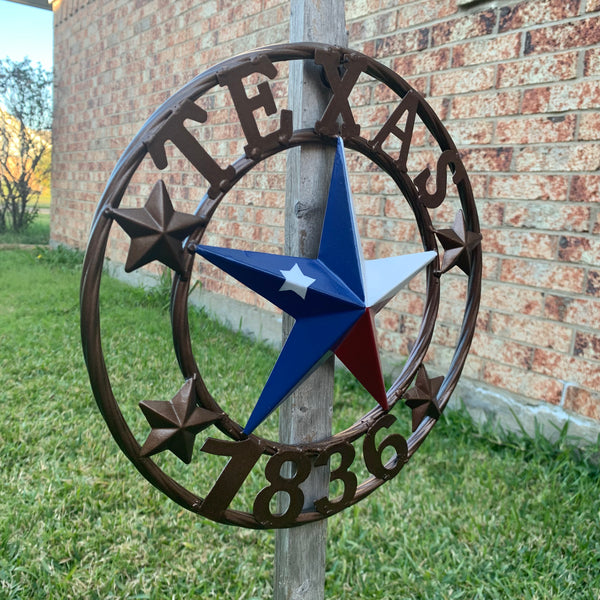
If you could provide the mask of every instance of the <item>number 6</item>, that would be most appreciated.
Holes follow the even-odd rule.
[[[380,445],[376,448],[375,441],[377,432],[382,428],[388,428],[397,420],[392,414],[386,414],[379,419],[374,424],[368,431],[364,439],[363,446],[363,455],[365,464],[370,473],[376,477],[385,480],[392,479],[402,468],[408,459],[408,450],[407,443],[403,436],[397,433],[389,435],[383,439]],[[391,445],[396,451],[396,455],[387,463],[383,465],[383,451]]]

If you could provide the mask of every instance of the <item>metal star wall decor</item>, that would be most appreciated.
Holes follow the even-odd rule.
[[[168,449],[188,465],[191,461],[195,436],[218,420],[221,416],[199,407],[196,402],[196,396],[193,377],[187,381],[171,401],[140,401],[140,407],[152,429],[140,451],[141,456],[148,457]]]
[[[95,216],[84,265],[81,289],[81,324],[84,353],[94,395],[113,436],[139,471],[155,486],[188,510],[218,522],[256,529],[297,526],[331,516],[364,499],[385,482],[395,477],[428,435],[448,403],[462,371],[475,328],[481,285],[481,234],[469,179],[453,141],[431,107],[402,77],[371,58],[347,49],[316,44],[294,44],[263,48],[228,60],[190,81],[152,115],[124,153],[111,176]],[[121,407],[140,398],[116,398],[110,381],[121,371],[119,362],[105,360],[101,338],[99,289],[111,228],[120,228],[130,237],[125,270],[136,272],[156,260],[175,272],[170,295],[170,319],[173,347],[183,384],[163,398],[143,398],[137,420]],[[331,146],[335,156],[318,255],[313,259],[247,250],[250,240],[210,246],[203,240],[223,199],[253,169],[271,157],[299,146]],[[198,355],[211,340],[202,329],[191,334],[190,287],[208,261],[294,318],[293,328],[257,398],[252,398],[240,424],[222,406],[234,406],[245,376],[221,370],[216,374],[226,391],[212,391],[203,375],[215,365],[199,366]],[[263,437],[274,412],[320,363],[333,353],[370,394],[368,412],[356,415],[354,423],[324,439],[295,445]],[[386,202],[407,205],[414,218],[418,239],[392,240],[415,248],[407,253],[364,260],[345,155],[354,152],[372,163],[372,170],[389,177],[398,192]],[[300,60],[321,71],[325,93],[332,99],[309,129],[293,130],[293,111],[280,107],[281,89],[275,95],[273,85],[286,85],[278,64]],[[190,119],[199,127],[211,124],[212,113],[204,108],[203,97],[215,90],[230,96],[233,122],[245,136],[244,155],[228,160],[211,156],[211,145],[188,129]],[[467,281],[463,315],[459,323],[443,323],[444,354],[449,346],[448,331],[457,331],[448,365],[428,364],[436,328],[439,312],[446,272],[455,267]],[[206,183],[198,193],[203,199],[194,215],[176,210],[178,199],[164,172],[174,154],[165,150],[168,143],[178,154],[177,172],[184,160]],[[423,307],[420,323],[378,336],[378,312],[399,310],[398,290],[407,284]],[[352,91],[357,86],[383,86],[392,101],[380,124],[357,122]],[[385,385],[378,340],[392,334],[397,338],[405,334],[409,353],[390,387]],[[427,129],[436,142],[427,152],[438,152],[434,174],[426,163],[418,169],[419,153],[408,165],[416,126]],[[302,483],[316,469],[334,462],[329,479],[338,485],[321,498],[304,498]],[[130,181],[148,154],[143,169],[157,182],[143,207],[132,206],[128,194]],[[461,207],[453,224],[432,222],[448,196],[459,201]],[[192,469],[196,490],[179,483],[169,452]],[[278,509],[274,500],[282,493],[290,502]],[[366,468],[367,478],[358,482],[359,462]],[[292,465],[290,477],[281,473],[285,464]]]
[[[478,232],[472,232],[467,229],[462,210],[458,211],[452,228],[436,231],[436,235],[440,241],[444,249],[441,273],[446,272],[457,265],[465,274],[469,275],[472,267],[472,258],[474,249],[480,245],[483,236]]]
[[[376,340],[374,316],[394,295],[401,287],[437,257],[437,252],[431,251],[364,262],[353,209],[342,139],[338,138],[336,153],[319,251],[317,260],[203,246],[196,246],[196,252],[209,260],[292,316],[296,321],[243,432],[250,434],[331,353],[335,353],[384,409],[389,410]]]
[[[422,364],[418,369],[414,387],[409,390],[404,396],[406,405],[412,409],[412,431],[416,431],[426,416],[437,419],[441,416],[441,410],[437,400],[438,393],[443,381],[444,377],[441,376],[430,379],[425,368]]]
[[[184,256],[181,242],[199,227],[201,220],[195,216],[175,211],[164,182],[160,180],[154,186],[144,208],[118,209],[109,210],[107,214],[113,217],[131,238],[131,243],[125,267],[126,272],[131,272],[153,261],[157,260],[180,274],[185,272]]]

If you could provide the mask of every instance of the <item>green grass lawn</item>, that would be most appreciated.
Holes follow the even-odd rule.
[[[44,245],[48,244],[50,235],[50,214],[46,213],[39,213],[34,220],[25,231],[17,233],[12,231],[8,231],[0,234],[0,245],[5,244],[17,244]]]
[[[92,397],[80,349],[78,300],[80,269],[77,258],[65,251],[1,250],[0,261],[0,599],[169,599],[174,598],[269,599],[273,572],[274,533],[251,531],[218,525],[184,511],[150,486],[124,457],[114,443]],[[363,502],[329,519],[326,594],[327,599],[395,600],[404,599],[593,599],[600,595],[600,471],[592,450],[576,451],[540,440],[518,441],[480,430],[457,412],[444,418],[404,470]],[[163,399],[179,381],[164,299],[104,278],[102,290],[103,342],[115,393],[135,416],[140,399]],[[243,403],[258,396],[263,378],[274,358],[273,351],[222,328],[198,312],[189,317],[200,367],[214,396],[229,399],[228,410],[246,410]],[[353,380],[342,373],[337,380],[336,412],[342,420],[365,411]],[[171,464],[166,456],[164,466],[178,470],[194,485],[201,485],[204,471]]]

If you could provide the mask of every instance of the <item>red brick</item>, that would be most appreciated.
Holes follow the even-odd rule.
[[[364,17],[375,10],[379,10],[380,8],[379,2],[372,2],[368,0],[356,0],[347,3],[345,15],[348,22]]]
[[[413,241],[417,230],[416,223],[412,222],[400,221],[385,219],[367,218],[365,221],[365,234],[366,238],[383,239],[401,241]]]
[[[389,116],[389,107],[382,105],[375,105],[373,106],[360,106],[353,108],[353,114],[356,122],[361,124],[361,127],[367,128],[376,126],[378,130],[382,124],[386,122]]]
[[[373,194],[383,194],[394,195],[398,193],[398,189],[394,181],[387,174],[379,173],[373,173],[369,175],[369,192]]]
[[[430,50],[423,50],[415,53],[405,54],[394,59],[392,68],[395,72],[404,77],[412,75],[442,71],[449,67],[450,57],[450,50],[447,48],[441,48]]]
[[[569,309],[569,305],[573,302],[573,298],[569,297],[547,294],[545,300],[544,315],[549,319],[568,322],[566,316]],[[589,302],[588,300],[583,302]]]
[[[445,121],[448,117],[450,106],[450,98],[429,98],[427,101],[430,106],[434,111],[441,121]]]
[[[383,328],[391,331],[395,331],[399,329],[400,325],[400,315],[395,311],[389,308],[385,308],[379,312],[377,316],[377,325]]]
[[[534,346],[552,349],[566,353],[570,351],[573,335],[571,327],[549,323],[544,319],[538,319],[517,315],[509,315],[493,312],[491,322],[491,333],[500,338],[526,343]]]
[[[481,118],[519,114],[521,105],[521,92],[518,90],[509,90],[511,91],[463,95],[456,96],[452,98],[451,111],[452,118],[460,119]]]
[[[589,109],[595,109],[600,107],[600,81],[592,80],[585,80],[572,83],[558,84],[546,87],[528,89],[523,92],[522,114],[535,113],[543,113],[562,112]]]
[[[507,256],[514,256],[550,260],[554,259],[556,256],[558,241],[558,236],[527,231],[497,230],[490,229],[485,229],[483,232],[483,248],[485,252],[490,252]]]
[[[467,149],[460,151],[461,158],[468,172],[489,172],[500,171],[504,172],[508,171],[511,163],[513,152],[512,148],[502,147],[496,148],[481,148]]]
[[[516,286],[509,283],[495,282],[490,282],[484,281],[482,285],[482,297],[481,306],[490,309],[505,312],[519,314],[524,314],[534,316],[539,316],[543,314],[544,300],[544,293],[538,289]]]
[[[600,75],[600,48],[592,48],[584,52],[584,76],[589,77]]]
[[[595,112],[593,113],[585,113],[581,115],[579,129],[579,140],[600,140],[600,113]]]
[[[381,215],[383,211],[383,200],[379,197],[356,195],[355,193],[353,197],[354,203],[354,209],[358,217],[360,215],[376,216]]]
[[[470,173],[469,176],[474,197],[478,201],[487,196],[488,182],[488,175],[478,175],[474,173]],[[455,196],[454,192],[455,188],[451,185],[448,192],[449,196]]]
[[[492,33],[496,22],[496,13],[492,10],[489,10],[448,21],[433,26],[431,34],[433,46],[438,46],[475,37],[487,35]]]
[[[494,86],[495,76],[495,67],[490,65],[486,65],[473,68],[466,68],[456,69],[431,76],[431,96],[445,96],[453,94],[487,90]]]
[[[414,176],[426,167],[433,171],[435,171],[437,160],[439,153],[432,149],[415,149],[414,147],[408,155],[407,164],[408,173]]]
[[[456,13],[456,0],[425,0],[417,3],[395,3],[398,9],[398,16],[397,27],[400,29],[408,29],[432,21],[444,18]]]
[[[406,314],[421,316],[424,310],[424,301],[422,296],[411,291],[405,288],[400,291],[388,305],[389,308]]]
[[[578,52],[568,52],[566,53],[549,56],[527,58],[498,65],[498,73],[497,84],[499,88],[523,85],[528,85],[572,79],[576,77],[577,71]]]
[[[583,20],[575,21],[545,28],[531,30],[526,33],[525,48],[525,54],[548,52],[579,47],[591,46],[600,42],[600,17],[593,17]]]
[[[403,219],[412,220],[414,217],[413,213],[408,204],[403,198],[397,197],[395,198],[386,198],[385,201],[384,212],[385,216],[395,219]]]
[[[569,196],[569,201],[580,202],[600,202],[600,175],[574,175],[571,182],[571,186]]]
[[[571,385],[566,388],[564,403],[564,408],[579,414],[585,417],[593,419],[600,420],[600,392],[587,390],[576,386]]]
[[[427,96],[429,88],[429,76],[425,76],[421,77],[407,77],[406,80],[408,84],[424,96]]]
[[[559,265],[550,262],[546,263],[513,258],[507,258],[502,261],[500,279],[501,281],[515,284],[531,286],[541,289],[579,293],[583,293],[585,282],[585,273],[584,268]]]
[[[460,67],[486,63],[493,63],[510,60],[519,57],[521,46],[521,33],[506,35],[478,40],[454,46],[452,56],[452,65],[455,67]]]
[[[490,121],[469,120],[467,121],[450,121],[446,123],[447,128],[455,144],[460,148],[465,146],[489,144],[492,140],[493,130],[493,123]]]
[[[549,296],[546,302],[546,316],[554,319],[563,321],[570,324],[596,329],[600,320],[600,300],[594,299],[586,299],[567,297],[553,296]]]
[[[541,200],[562,201],[567,198],[568,180],[566,176],[555,175],[519,174],[513,175],[494,175],[490,177],[489,188],[489,197],[494,198]]]
[[[544,229],[554,231],[568,231],[585,232],[589,230],[590,210],[587,206],[579,204],[561,204],[534,202],[512,202],[506,204],[504,215],[504,223],[513,227],[536,229]]]
[[[483,310],[478,313],[476,324],[477,331],[486,332],[491,332],[491,327],[492,311],[483,311]]]
[[[596,335],[584,332],[577,332],[575,339],[574,350],[574,355],[580,357],[590,360],[600,361],[600,335]],[[600,370],[600,363],[597,368]]]
[[[481,222],[485,224],[486,227],[498,227],[502,225],[504,220],[504,211],[505,207],[504,203],[498,202],[485,201],[478,203],[478,211]]]
[[[570,382],[596,390],[600,390],[600,369],[597,362],[587,360],[582,357],[572,357],[552,350],[540,349],[535,349],[532,370],[538,373],[552,377],[564,381]]]
[[[371,94],[373,86],[369,83],[364,85],[356,85],[353,89],[350,95],[350,104],[353,106],[366,106],[370,105],[371,101]],[[286,95],[288,90],[284,90]]]
[[[499,29],[502,32],[512,29],[518,29],[535,25],[574,17],[578,15],[580,0],[563,0],[559,3],[554,0],[542,0],[535,2],[528,0],[519,3],[511,7],[504,7],[500,8]]]
[[[380,37],[376,40],[375,49],[375,57],[380,58],[387,58],[409,52],[423,50],[428,47],[429,39],[429,29],[425,28],[423,29],[413,30],[409,31],[402,35],[395,33],[386,37]],[[373,33],[373,36],[381,35],[382,31],[378,30]]]
[[[492,359],[498,363],[518,367],[522,369],[530,369],[533,356],[533,350],[530,346],[513,342],[496,336],[476,331],[474,337],[471,352],[478,357],[486,359]]]
[[[398,97],[396,93],[385,84],[377,84],[373,90],[373,103],[388,103],[392,102],[397,103]]]
[[[408,356],[408,342],[409,340],[408,335],[412,335],[416,336],[416,330],[412,331],[409,333],[400,333],[383,330],[378,332],[377,340],[381,351],[391,353],[395,356]]]
[[[563,384],[552,376],[545,376],[533,373],[530,371],[519,369],[506,365],[502,365],[489,361],[484,368],[483,379],[485,383],[499,387],[515,394],[529,398],[545,401],[557,405],[559,404],[562,396]]]
[[[591,270],[588,274],[586,282],[585,291],[586,294],[596,297],[600,297],[600,272]]]
[[[559,250],[558,255],[559,259],[568,262],[575,262],[593,266],[594,265],[600,264],[600,240],[594,238],[579,236],[561,236],[559,243]]]
[[[498,120],[496,127],[496,141],[501,144],[523,144],[557,142],[564,142],[574,139],[576,123],[576,115],[565,115],[567,116],[518,118]]]
[[[514,166],[516,170],[522,172],[541,171],[550,172],[573,171],[594,171],[600,169],[600,145],[579,143],[568,145],[529,146],[515,152],[515,161]]]

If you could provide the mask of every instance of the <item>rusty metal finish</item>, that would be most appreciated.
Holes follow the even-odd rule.
[[[155,260],[159,261],[176,272],[182,277],[185,273],[185,266],[181,249],[181,242],[199,228],[202,222],[198,217],[175,211],[164,182],[160,179],[155,185],[151,192],[147,202],[143,208],[115,209],[107,207],[105,215],[114,218],[131,238],[131,243],[125,267],[125,272],[131,272]]]
[[[458,152],[445,127],[421,95],[400,76],[375,60],[351,50],[319,44],[288,44],[260,49],[232,58],[196,77],[157,109],[123,153],[110,178],[95,215],[83,269],[81,288],[81,329],[84,354],[95,398],[116,442],[144,477],[183,507],[218,522],[256,529],[290,527],[328,517],[358,502],[396,475],[425,439],[446,406],[460,376],[474,332],[481,287],[481,233],[469,179]],[[196,249],[221,201],[237,182],[265,159],[298,146],[313,144],[335,145],[341,136],[345,147],[366,157],[394,181],[399,196],[412,210],[424,251],[437,251],[438,257],[427,267],[425,301],[421,325],[405,365],[387,393],[388,411],[377,405],[347,428],[320,442],[292,445],[248,434],[221,407],[204,382],[192,348],[188,318],[188,296]],[[170,310],[174,347],[182,376],[182,387],[168,400],[143,401],[140,406],[152,431],[145,440],[138,440],[128,425],[113,392],[101,342],[99,293],[106,248],[114,224],[131,238],[126,268],[129,272],[157,260],[174,271]],[[207,182],[206,196],[195,215],[175,211],[160,174],[144,208],[119,208],[122,198],[146,154],[160,171],[168,165],[167,141],[174,145]],[[323,81],[331,93],[330,102],[312,129],[293,130],[291,110],[278,111],[270,82],[278,76],[277,62],[311,61],[322,69]],[[464,317],[447,374],[429,379],[423,363],[434,332],[440,296],[440,280],[455,266],[468,280]],[[185,126],[186,119],[205,124],[210,115],[195,102],[208,92],[220,87],[228,91],[246,142],[243,155],[223,168]],[[366,137],[351,108],[350,95],[360,78],[369,78],[387,87],[399,102],[375,135]],[[206,454],[229,457],[225,467],[204,496],[192,492],[170,477],[152,457],[167,450],[186,463],[201,461]],[[434,176],[428,167],[412,176],[407,166],[416,118],[425,126],[440,148]],[[339,465],[330,475],[343,489],[339,497],[316,498],[307,511],[301,485],[312,470],[334,458]],[[446,202],[448,169],[462,205],[451,228],[435,229],[429,212]],[[264,485],[248,511],[230,508],[252,472],[263,468]],[[411,410],[412,432],[407,438],[398,433],[395,411]],[[256,111],[272,116],[275,125],[263,136],[256,122]],[[272,513],[273,497],[284,492],[290,501],[283,513]],[[360,484],[351,466],[361,459],[371,476]],[[246,79],[257,74],[267,78],[248,95]],[[294,466],[292,477],[280,475],[284,462]],[[194,452],[194,442],[201,433],[206,436],[201,447]],[[388,154],[390,137],[401,146]]]
[[[187,381],[171,401],[141,401],[139,405],[152,429],[140,451],[141,456],[148,457],[168,449],[187,465],[191,462],[195,437],[199,433],[217,421],[223,416],[198,407],[194,383],[195,377]]]
[[[456,215],[453,227],[450,229],[437,230],[435,233],[443,247],[444,251],[443,259],[440,273],[445,273],[455,266],[458,266],[466,275],[470,275],[473,266],[472,264],[473,250],[481,244],[482,237],[481,233],[468,230],[465,221],[462,211],[458,211]]]
[[[426,416],[436,420],[441,414],[441,410],[437,400],[438,393],[444,378],[443,376],[433,378],[429,378],[424,364],[419,366],[414,386],[404,395],[406,405],[412,409],[412,431],[416,431]]]

